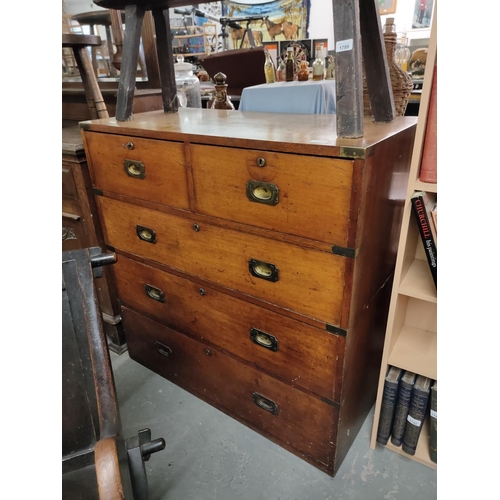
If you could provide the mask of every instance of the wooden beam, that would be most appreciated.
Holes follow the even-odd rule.
[[[359,0],[332,0],[333,6],[333,15],[335,50],[336,86],[336,113],[337,137],[354,138],[362,137],[364,133],[363,121],[364,117],[363,98],[363,88],[359,7]]]
[[[166,113],[174,113],[178,111],[178,103],[175,77],[173,53],[172,40],[170,28],[169,9],[164,9],[158,8],[152,10],[155,25],[157,49],[157,53],[159,66],[162,94],[163,108]]]
[[[377,0],[363,0],[360,5],[360,23],[362,46],[362,52],[365,70],[366,81],[372,114],[375,122],[391,122],[396,116],[394,100],[386,52]]]

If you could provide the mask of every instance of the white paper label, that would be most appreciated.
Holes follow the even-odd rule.
[[[413,425],[420,427],[421,423],[422,423],[421,421],[414,418],[409,415],[408,414],[407,420]]]
[[[435,411],[431,409],[430,412],[431,417],[436,418],[437,418],[437,411]]]
[[[338,41],[336,44],[336,52],[350,51],[353,47],[353,39],[346,39],[348,40]]]

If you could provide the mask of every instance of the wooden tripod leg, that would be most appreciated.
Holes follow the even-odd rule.
[[[123,48],[123,55],[121,65],[116,108],[116,117],[117,121],[129,121],[132,116],[133,101],[134,97],[136,80],[139,48],[142,24],[146,7],[142,5],[133,5],[126,5],[125,12],[125,30]]]
[[[368,94],[370,99],[370,103],[371,111],[376,122],[390,122],[396,117],[394,100],[389,71],[378,6],[376,0],[364,0],[360,5],[360,24],[363,56]]]
[[[152,12],[154,20],[156,35],[157,51],[162,93],[163,108],[166,113],[174,113],[178,111],[178,103],[175,77],[173,53],[172,40],[170,31],[169,9],[154,9]]]

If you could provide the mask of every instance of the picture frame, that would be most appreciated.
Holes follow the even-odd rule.
[[[382,15],[392,14],[396,13],[396,8],[397,0],[378,0],[379,10],[379,14]]]

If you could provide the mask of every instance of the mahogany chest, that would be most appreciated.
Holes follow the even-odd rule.
[[[138,114],[129,122],[117,122],[114,118],[81,123],[82,133],[106,244],[118,255],[112,270],[118,295],[130,357],[197,396],[329,474],[334,475],[375,400],[397,245],[416,123],[416,117],[400,117],[388,124],[365,123],[365,137],[353,140],[337,139],[334,115],[290,115],[183,108],[173,115],[162,111]]]

